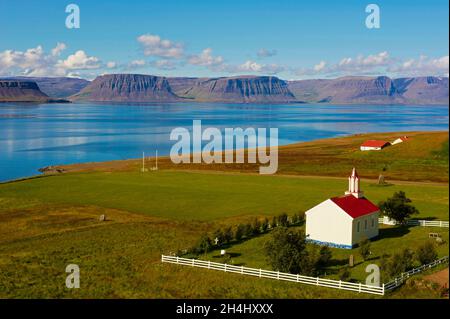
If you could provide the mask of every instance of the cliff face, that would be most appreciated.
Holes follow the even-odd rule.
[[[346,77],[329,80],[317,80],[295,81],[290,82],[289,86],[298,99],[302,99],[309,102],[330,103],[335,103],[339,104],[348,103],[360,103],[364,104],[371,103],[379,104],[396,103],[403,103],[403,97],[397,91],[392,80],[388,77],[383,76],[379,77]]]
[[[132,74],[111,74],[97,77],[95,80],[78,93],[70,97],[71,100],[78,101],[106,101],[129,102],[155,102],[162,101],[167,102],[181,100],[178,96],[174,94],[166,78],[156,76]]]
[[[432,77],[418,77],[391,79],[385,76],[375,77],[345,77],[334,79],[322,79],[291,81],[287,82],[272,76],[246,76],[211,78],[173,77],[169,78],[148,75],[126,74],[111,74],[97,77],[93,82],[80,79],[66,78],[38,78],[18,77],[0,81],[0,101],[33,101],[42,102],[49,101],[56,102],[48,96],[60,98],[72,94],[70,99],[76,101],[148,102],[170,102],[187,101],[210,102],[239,103],[279,103],[300,102],[342,104],[436,104],[448,105],[449,91],[448,78]]]
[[[38,86],[35,82],[27,81],[0,80],[0,102],[45,102],[51,99],[47,95],[40,91]]]
[[[425,104],[448,104],[449,94],[449,78],[431,77],[417,77],[415,78],[403,78],[395,79],[394,83],[397,89],[410,103]]]
[[[190,98],[199,101],[242,103],[268,103],[277,102],[282,103],[295,101],[295,97],[289,90],[286,82],[275,77],[271,76],[242,76],[238,77],[208,78],[192,79],[194,78],[179,78],[169,79],[169,83],[175,87],[177,94],[186,98]]]
[[[289,88],[294,94],[298,100],[316,103],[359,104],[389,104],[393,103],[406,104],[448,104],[448,78],[424,77],[420,78],[405,78],[393,80],[385,76],[378,77],[348,77],[326,80],[312,80],[290,81]]]
[[[77,78],[61,77],[27,77],[20,76],[14,77],[5,78],[5,80],[25,81],[29,81],[36,82],[42,92],[43,92],[49,96],[56,98],[64,98],[72,95],[77,93],[87,86],[90,82],[86,80]]]

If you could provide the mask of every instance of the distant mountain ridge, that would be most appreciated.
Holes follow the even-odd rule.
[[[31,81],[36,82],[42,92],[49,96],[56,98],[65,98],[72,95],[77,93],[85,87],[91,82],[84,79],[68,77],[33,77],[17,76],[15,77],[7,77],[0,79],[1,80]]]
[[[36,83],[31,81],[17,81],[9,80],[11,81],[0,80],[0,102],[46,102],[50,100],[50,97],[41,91]]]
[[[180,96],[201,101],[218,102],[257,103],[272,103],[270,102],[284,103],[295,102],[296,98],[290,91],[286,82],[274,76],[242,76],[238,77],[200,78],[168,78],[169,83],[176,88],[175,92]]]
[[[448,78],[430,77],[402,78],[394,79],[384,76],[377,77],[345,77],[334,79],[304,80],[288,82],[289,88],[298,99],[306,102],[315,103],[350,104],[448,104],[449,93]]]
[[[127,102],[173,102],[183,100],[171,91],[172,90],[166,78],[157,76],[134,74],[109,74],[98,77],[78,93],[70,97],[71,100],[78,101],[104,101]]]
[[[109,74],[100,76],[91,82],[86,80],[69,78],[38,78],[16,77],[21,80],[15,82],[29,82],[31,78],[47,91],[33,92],[24,90],[23,96],[31,94],[35,100],[44,100],[43,94],[47,96],[61,97],[73,94],[68,98],[73,101],[112,102],[212,102],[235,103],[312,103],[335,104],[410,104],[449,105],[449,82],[447,77],[413,77],[392,79],[386,76],[371,77],[365,76],[350,76],[333,79],[320,79],[285,81],[273,76],[243,76],[208,78],[182,77],[166,77],[138,74]],[[4,101],[7,93],[3,87],[3,95],[0,99]],[[10,96],[19,94],[10,88]]]

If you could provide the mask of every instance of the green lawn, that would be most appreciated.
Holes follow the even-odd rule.
[[[160,255],[193,246],[203,232],[211,232],[219,226],[232,225],[255,216],[274,216],[283,212],[292,213],[310,208],[328,197],[343,194],[347,185],[346,179],[296,177],[166,171],[162,170],[157,172],[74,173],[30,179],[0,185],[0,298],[54,298],[58,297],[77,298],[361,298],[376,298],[373,296],[237,275],[160,263]],[[402,189],[421,211],[421,218],[448,219],[448,185],[414,184],[396,185],[380,187],[363,181],[362,186],[368,198],[376,203]],[[424,241],[430,229],[414,227],[406,234],[395,234],[373,244],[375,256],[385,249],[394,249]],[[264,235],[236,246],[236,262],[252,266],[265,265],[265,259],[261,251]],[[79,264],[81,271],[81,289],[75,291],[64,288],[65,266],[70,263]],[[391,296],[438,298],[435,291],[408,291],[406,286]],[[333,250],[334,259],[345,260],[349,251]],[[352,275],[357,280],[363,275],[363,264],[354,268]],[[101,213],[108,216],[108,222],[99,222],[98,217]],[[448,229],[443,236],[448,241]]]
[[[339,269],[348,264],[349,256],[353,253],[355,266],[351,270],[351,280],[355,280],[359,282],[364,282],[367,275],[365,272],[366,265],[374,263],[379,265],[380,259],[383,254],[391,255],[403,249],[408,248],[414,250],[421,244],[428,240],[428,235],[431,231],[439,233],[444,241],[443,244],[436,246],[439,257],[447,256],[449,247],[448,245],[449,235],[448,229],[431,227],[402,227],[382,226],[380,230],[380,235],[378,239],[372,242],[371,247],[372,253],[368,261],[364,261],[358,252],[358,248],[350,249],[341,249],[331,248],[332,254],[331,266],[327,267],[323,276],[333,279],[339,280],[337,273]],[[253,268],[272,269],[266,258],[266,254],[264,249],[265,243],[269,238],[271,232],[242,242],[238,244],[232,245],[225,250],[231,255],[231,264]],[[215,250],[200,258],[213,261],[221,262],[222,258],[219,250]],[[303,231],[305,227],[295,227]]]
[[[188,220],[212,220],[237,216],[260,215],[272,216],[285,212],[291,214],[300,210],[304,211],[330,197],[343,194],[347,186],[347,179],[270,176],[235,174],[197,173],[166,171],[143,173],[127,172],[109,173],[82,173],[43,177],[0,185],[0,209],[23,205],[31,205],[37,202],[46,203],[80,205],[93,205],[161,217]],[[421,212],[419,218],[431,218],[448,220],[448,185],[402,184],[381,187],[370,183],[362,182],[362,188],[369,199],[376,203],[389,197],[396,191],[403,190]]]

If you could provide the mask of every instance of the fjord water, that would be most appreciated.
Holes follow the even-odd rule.
[[[279,145],[358,133],[373,132],[428,130],[448,130],[448,106],[368,105],[320,105],[296,104],[272,105],[192,103],[136,105],[120,104],[20,104],[6,103],[0,105],[0,181],[8,180],[38,174],[38,169],[50,165],[137,158],[145,151],[147,156],[153,156],[157,148],[160,155],[167,155],[175,142],[169,139],[171,130],[177,127],[184,127],[192,131],[192,120],[202,120],[202,128],[217,127],[222,131],[226,127],[279,128]]]

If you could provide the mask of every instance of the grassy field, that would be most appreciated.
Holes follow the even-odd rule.
[[[272,216],[285,212],[290,214],[300,211],[305,211],[325,199],[343,194],[348,184],[347,179],[335,178],[293,177],[279,176],[265,176],[242,174],[232,174],[162,171],[144,173],[136,172],[66,174],[37,178],[0,185],[0,208],[8,208],[11,204],[24,206],[40,202],[43,203],[81,205],[93,205],[166,218],[189,220],[211,220],[251,215]],[[387,186],[379,186],[371,180],[360,184],[369,199],[376,203],[389,197],[396,191],[403,190],[421,212],[417,217],[424,218],[448,220],[448,185],[398,183]]]
[[[439,257],[447,256],[449,247],[448,245],[449,233],[447,229],[430,227],[403,227],[381,226],[378,240],[372,241],[370,258],[366,261],[359,255],[358,248],[350,249],[341,249],[331,248],[332,256],[331,265],[325,269],[324,277],[339,280],[338,271],[343,266],[348,265],[350,255],[354,255],[354,267],[351,268],[351,275],[350,280],[358,282],[364,282],[367,275],[364,270],[368,264],[379,264],[381,258],[383,254],[391,255],[403,249],[408,248],[413,250],[421,244],[428,240],[428,235],[431,231],[439,233],[446,244],[438,245],[436,247]],[[232,245],[226,250],[232,257],[232,263],[236,265],[255,268],[270,269],[270,264],[268,263],[264,249],[265,243],[270,237],[269,233],[242,242],[236,245]],[[215,250],[200,258],[204,259],[219,262],[222,258],[219,250]],[[304,226],[295,228],[304,231]]]
[[[377,179],[380,174],[384,175],[387,180],[424,181],[441,182],[448,183],[449,168],[448,147],[449,136],[447,132],[399,132],[395,133],[381,133],[361,134],[288,145],[279,148],[279,165],[277,175],[302,175],[346,177],[352,167],[357,167],[361,177]],[[258,172],[259,164],[183,164],[173,165],[169,158],[159,158],[159,166],[163,169],[204,170],[246,172]],[[65,170],[74,172],[85,171],[138,171],[142,165],[140,160],[113,161],[104,163],[91,163],[62,166]],[[373,151],[363,152],[358,149],[362,142],[369,139],[377,139],[392,141],[402,135],[407,135],[412,138],[406,142],[388,147],[380,151]],[[153,158],[147,161],[147,166],[153,166],[155,162]]]
[[[160,171],[144,173],[123,172],[111,173],[100,172],[66,174],[37,178],[0,185],[0,297],[50,298],[61,297],[88,298],[323,298],[375,298],[373,296],[252,278],[231,274],[179,267],[160,263],[160,254],[173,252],[192,246],[202,233],[212,231],[219,226],[232,225],[249,220],[255,216],[273,216],[283,212],[292,213],[307,209],[328,197],[341,194],[348,184],[345,179],[213,173]],[[406,183],[380,187],[371,182],[363,182],[362,186],[369,198],[376,202],[389,196],[396,190],[404,190],[421,211],[421,218],[448,219],[448,185]],[[427,234],[427,229],[411,228],[409,233],[396,235],[375,243],[377,255],[384,247],[394,247],[394,243],[414,244],[411,239],[421,241]],[[255,248],[259,248],[263,236],[234,247],[241,255],[241,262],[250,265],[259,265],[265,262]],[[70,263],[80,264],[82,290],[69,290],[65,288],[65,266]],[[438,298],[436,291],[410,290],[406,286],[388,297],[407,297]],[[345,260],[349,251],[334,252],[336,260]],[[356,280],[361,277],[362,264],[351,273]],[[97,220],[100,214],[106,214],[108,220],[104,223]]]
[[[248,277],[160,263],[160,255],[191,247],[204,232],[213,232],[216,228],[250,221],[255,217],[271,217],[284,212],[291,214],[306,210],[327,198],[343,194],[347,187],[346,177],[355,165],[363,178],[361,186],[367,197],[376,204],[402,189],[421,213],[415,218],[449,220],[448,157],[448,132],[417,133],[407,133],[413,138],[406,143],[390,147],[380,152],[363,153],[357,150],[361,141],[371,138],[385,138],[389,140],[404,133],[362,135],[297,144],[281,148],[279,174],[274,176],[255,175],[256,166],[188,165],[174,166],[166,159],[160,159],[160,170],[140,173],[140,160],[120,161],[64,166],[65,173],[0,184],[0,298],[272,298],[379,298],[369,295]],[[448,230],[412,227],[402,231],[397,228],[382,228],[380,240],[373,242],[373,263],[384,252],[390,253],[407,246],[413,247],[426,240],[429,231],[440,232],[447,243],[439,248],[440,255],[448,254]],[[254,267],[268,267],[262,249],[267,234],[233,246],[230,250],[235,255],[233,262]],[[352,270],[353,280],[363,280],[365,265],[355,251],[333,249],[334,266],[327,268],[327,276],[334,278],[337,270],[348,258],[349,253],[355,254],[357,265]],[[439,298],[438,291],[406,285],[385,298]],[[70,263],[79,264],[81,271],[81,289],[71,290],[65,288],[65,266]],[[387,177],[388,185],[378,186],[375,180],[381,172]],[[101,214],[107,215],[107,221],[98,221]],[[216,260],[215,252],[206,257]]]

